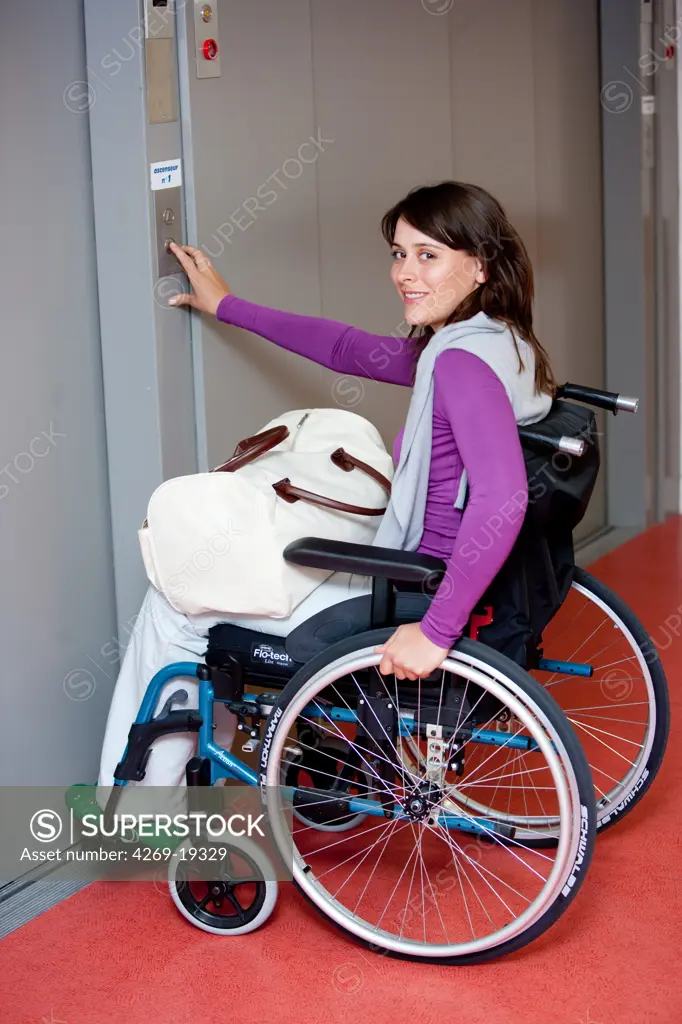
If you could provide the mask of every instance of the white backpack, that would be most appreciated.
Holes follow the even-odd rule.
[[[231,459],[211,472],[173,478],[161,484],[153,493],[139,538],[147,576],[175,609],[186,614],[217,613],[285,617],[334,571],[293,565],[284,560],[282,553],[289,542],[308,536],[371,544],[389,498],[394,466],[375,425],[354,412],[338,409],[309,409],[288,412],[271,421],[258,433],[239,442]]]

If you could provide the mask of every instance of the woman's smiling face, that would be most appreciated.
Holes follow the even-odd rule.
[[[408,323],[423,327],[428,325],[437,331],[463,299],[485,281],[483,262],[465,251],[452,249],[422,233],[400,217],[397,223],[392,246],[392,257],[391,277],[404,303],[404,317]]]

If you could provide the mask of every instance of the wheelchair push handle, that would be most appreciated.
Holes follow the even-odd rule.
[[[576,400],[592,406],[603,408],[617,415],[618,411],[637,412],[640,398],[622,395],[612,392],[583,386],[567,382],[557,388],[556,397]]]
[[[636,412],[639,404],[638,398],[567,382],[556,389],[555,399],[574,400],[590,406],[603,408],[616,414],[620,411]],[[522,442],[537,451],[551,450],[578,457],[583,456],[587,450],[587,441],[581,437],[569,436],[553,436],[550,427],[544,428],[542,422],[519,427],[518,431]],[[552,408],[558,412],[559,402]]]
[[[566,436],[556,437],[539,433],[530,427],[519,427],[518,432],[521,439],[535,449],[558,451],[577,456],[582,456],[586,449],[586,443],[583,439]]]

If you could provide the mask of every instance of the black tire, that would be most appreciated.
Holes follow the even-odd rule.
[[[651,638],[637,617],[618,595],[588,572],[576,565],[573,581],[598,598],[619,617],[632,635],[647,665],[655,701],[655,722],[652,745],[641,775],[635,782],[631,791],[625,794],[616,806],[605,815],[597,812],[597,830],[599,834],[621,821],[641,800],[652,784],[660,768],[668,740],[670,724],[670,710],[668,686],[659,654]],[[551,658],[553,652],[549,651],[544,656]]]
[[[576,733],[551,695],[523,669],[505,656],[477,641],[462,637],[453,647],[451,656],[467,662],[484,671],[488,668],[508,677],[530,697],[560,737],[574,771],[581,809],[581,834],[579,852],[563,890],[537,921],[517,936],[488,950],[448,957],[418,956],[381,948],[380,953],[394,958],[443,965],[471,965],[495,960],[523,947],[541,935],[559,919],[575,897],[587,873],[593,852],[596,833],[596,813],[594,788],[588,763]],[[388,627],[359,634],[334,644],[309,661],[294,675],[280,695],[269,716],[260,749],[259,768],[260,785],[265,789],[272,739],[285,711],[302,686],[321,670],[339,658],[365,647],[379,645],[395,632],[395,627]],[[375,944],[358,937],[336,922],[327,917],[328,921],[356,942],[375,952],[379,949]],[[319,912],[323,912],[294,879],[294,884]]]

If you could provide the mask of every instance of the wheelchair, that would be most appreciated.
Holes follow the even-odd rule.
[[[372,576],[372,591],[320,611],[283,637],[224,622],[210,628],[205,663],[178,662],[161,669],[150,682],[118,767],[106,814],[111,816],[125,784],[143,779],[155,738],[169,732],[197,732],[197,751],[186,767],[188,791],[228,779],[259,788],[277,848],[289,861],[294,884],[320,913],[345,933],[377,953],[424,962],[473,965],[503,956],[538,938],[565,912],[586,878],[596,836],[629,813],[650,786],[662,760],[669,729],[668,689],[659,656],[645,629],[621,599],[586,571],[575,566],[566,596],[535,644],[526,668],[477,637],[487,619],[476,608],[465,631],[437,670],[415,682],[380,673],[378,647],[402,624],[420,620],[429,605],[424,580],[445,568],[443,560],[428,555],[308,537],[288,545],[283,556],[292,564]],[[221,841],[222,856],[210,881],[195,878],[187,860],[172,858],[168,886],[178,910],[196,926],[217,935],[243,935],[264,924],[274,908],[278,889],[267,855],[252,839]],[[213,707],[222,702],[236,715],[244,751],[257,752],[258,771],[213,741]],[[635,411],[638,400],[567,384],[557,395],[616,411]],[[161,692],[171,679],[185,676],[199,679],[199,711],[180,709],[187,692],[179,688],[154,717]],[[534,427],[519,428],[524,445],[547,444]],[[549,443],[580,455],[580,442],[562,437]]]

